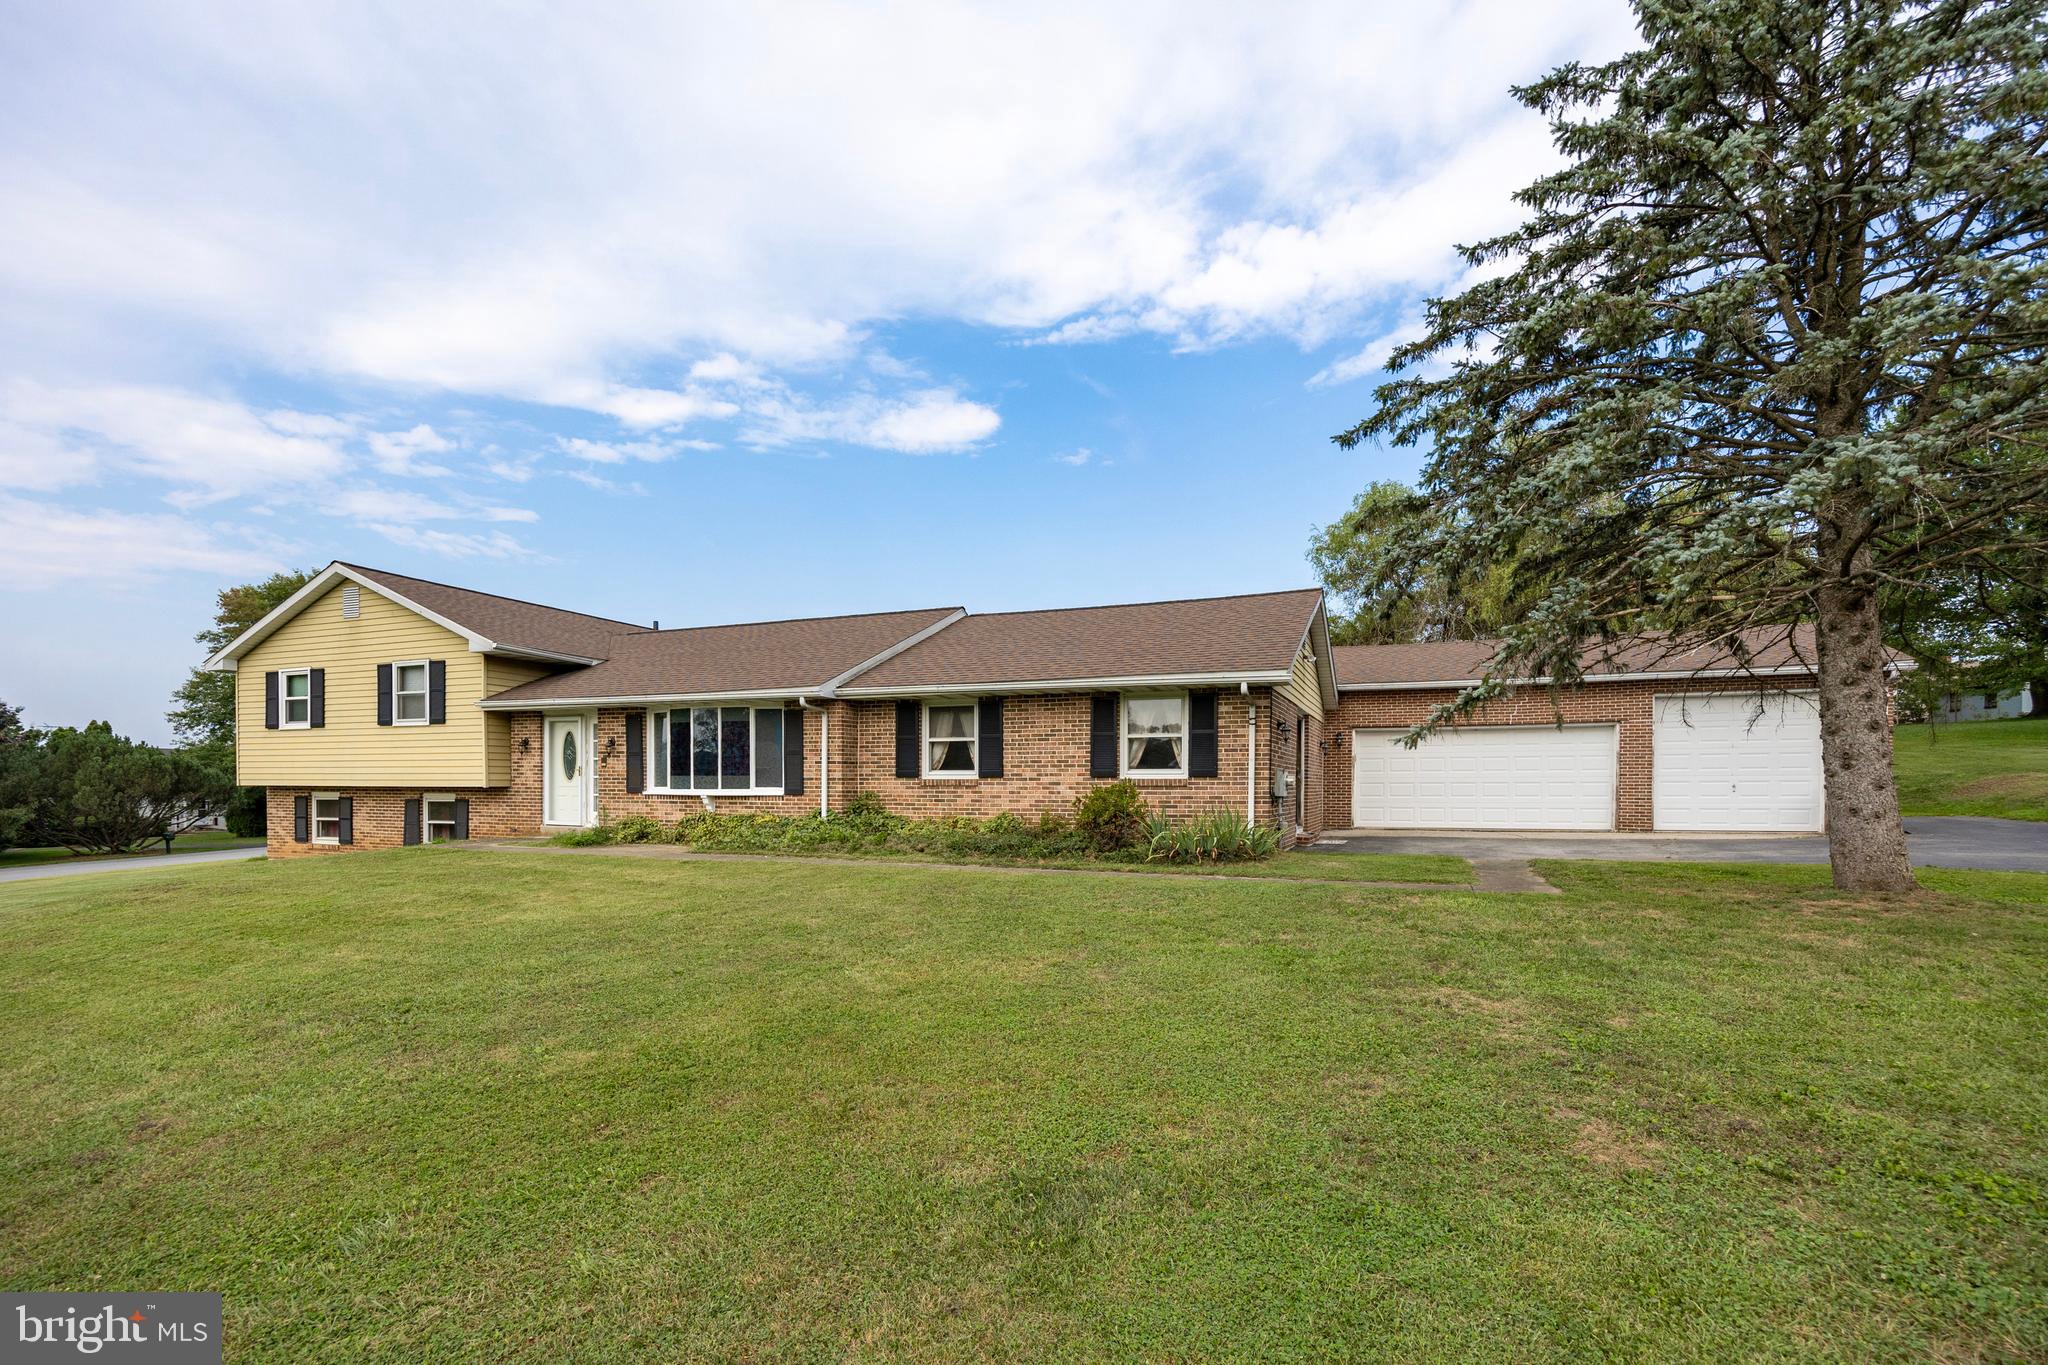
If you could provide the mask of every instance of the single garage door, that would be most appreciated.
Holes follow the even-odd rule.
[[[1658,830],[1817,831],[1823,827],[1823,794],[1819,719],[1813,694],[1782,694],[1761,700],[1754,694],[1661,695],[1655,699],[1653,770],[1654,823]]]
[[[1614,725],[1550,726],[1463,727],[1442,731],[1411,750],[1394,743],[1403,730],[1365,729],[1354,731],[1353,824],[1358,827],[1553,829],[1608,830],[1615,824],[1616,732]]]

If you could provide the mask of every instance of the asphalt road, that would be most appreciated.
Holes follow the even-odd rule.
[[[1445,853],[1467,858],[1539,858],[1642,861],[1725,861],[1775,863],[1827,863],[1827,843],[1823,836],[1577,834],[1419,831],[1366,833],[1321,839],[1315,848],[1377,853]],[[2048,872],[2048,823],[1977,817],[1911,817],[1906,820],[1910,860],[1917,866],[1968,869]]]
[[[186,853],[106,859],[84,859],[60,863],[40,864],[0,870],[0,882],[6,882],[91,874],[126,872],[205,863],[245,860],[264,857],[265,849],[261,844],[249,847]]]

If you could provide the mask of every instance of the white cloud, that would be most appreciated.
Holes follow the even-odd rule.
[[[15,426],[98,449],[98,457],[172,485],[179,505],[192,505],[321,478],[343,467],[342,447],[331,435],[303,435],[298,413],[257,413],[242,403],[165,388],[134,385],[52,387],[17,380],[0,389],[0,407]]]
[[[223,544],[210,531],[174,514],[133,514],[107,510],[84,510],[0,494],[0,580],[13,588],[32,590],[79,582],[119,583],[171,571],[198,571],[226,579],[269,573],[282,566],[267,554]]]
[[[583,438],[559,438],[558,445],[567,454],[577,459],[600,464],[620,464],[630,462],[660,462],[674,457],[686,448],[705,448],[697,442],[669,441],[604,442]]]
[[[511,536],[501,532],[471,533],[430,529],[399,523],[366,523],[366,527],[399,546],[449,558],[525,559],[534,557],[532,551]]]
[[[438,520],[467,520],[500,523],[510,522],[531,523],[540,520],[533,510],[479,502],[452,503],[407,490],[386,488],[364,487],[338,491],[323,499],[322,510],[367,524],[380,523],[410,524]]]
[[[109,27],[88,7],[40,7],[0,76],[0,305],[11,317],[0,366],[47,354],[184,365],[196,354],[413,390],[438,388],[580,407],[647,431],[718,417],[717,399],[636,379],[667,364],[729,390],[769,369],[855,361],[872,329],[909,316],[997,326],[1075,342],[1146,330],[1192,346],[1277,334],[1311,346],[1344,333],[1385,294],[1433,287],[1455,268],[1445,249],[1501,221],[1508,192],[1540,171],[1549,155],[1540,119],[1511,107],[1505,88],[1566,57],[1601,59],[1629,41],[1629,11],[1617,0],[1363,8],[1339,1],[1260,7],[1214,4],[837,10],[641,5],[598,25],[576,8],[534,11],[512,25],[463,2],[369,12],[256,5],[139,8]]]
[[[1054,461],[1068,466],[1079,467],[1088,464],[1094,456],[1091,449],[1083,447],[1069,452],[1056,454],[1052,457]]]
[[[420,461],[419,456],[444,453],[455,448],[454,443],[436,432],[432,426],[423,423],[401,432],[372,432],[365,438],[372,454],[381,469],[393,475],[440,476],[452,473],[447,467]]]
[[[1327,366],[1312,376],[1308,382],[1310,386],[1319,387],[1342,384],[1369,376],[1393,377],[1382,375],[1389,358],[1395,350],[1425,336],[1428,328],[1420,319],[1414,319],[1375,339],[1362,349]]]
[[[773,447],[804,441],[830,441],[914,454],[950,453],[967,450],[994,434],[1002,422],[999,414],[987,405],[963,399],[950,389],[933,389],[890,400],[863,393],[841,403],[817,406],[786,394],[767,399],[748,409],[750,424],[742,438],[752,446]]]
[[[92,451],[80,448],[54,433],[0,420],[0,488],[30,491],[49,491],[90,481],[95,476],[97,461]]]

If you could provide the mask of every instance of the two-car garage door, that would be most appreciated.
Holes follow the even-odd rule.
[[[1353,821],[1357,827],[1606,830],[1614,825],[1616,768],[1616,726],[1606,724],[1563,727],[1535,725],[1445,729],[1411,750],[1394,743],[1404,731],[1363,729],[1354,732]]]
[[[1607,830],[1615,827],[1618,756],[1615,724],[1465,727],[1443,731],[1412,750],[1397,745],[1400,729],[1360,729],[1353,734],[1353,824],[1360,828]],[[1818,717],[1810,694],[1783,694],[1760,704],[1755,694],[1691,694],[1654,698],[1651,796],[1656,830],[1809,831],[1823,827]]]

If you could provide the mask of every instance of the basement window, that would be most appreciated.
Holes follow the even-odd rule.
[[[313,818],[312,843],[338,844],[340,840],[341,803],[338,793],[315,793],[312,799],[312,814]]]
[[[423,797],[425,841],[429,843],[452,841],[456,838],[456,811],[455,798],[450,794],[430,794]]]

